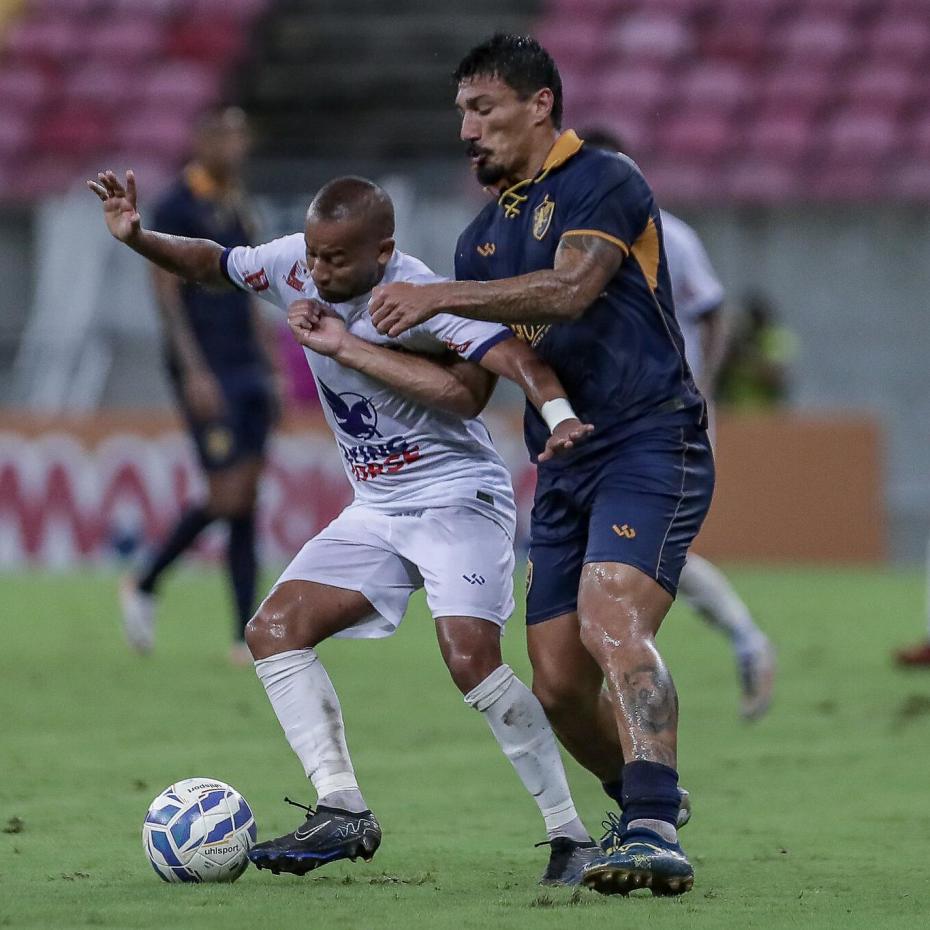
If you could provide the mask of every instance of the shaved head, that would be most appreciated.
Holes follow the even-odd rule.
[[[342,221],[360,221],[369,229],[372,236],[378,239],[392,238],[394,231],[394,211],[391,199],[381,187],[363,177],[347,176],[334,179],[323,186],[316,195],[308,210],[307,220]]]
[[[347,176],[334,179],[323,186],[313,200],[307,212],[305,230],[308,268],[319,293],[324,300],[335,303],[353,299],[371,290],[381,279],[394,251],[394,210],[390,197],[381,187],[362,177]]]

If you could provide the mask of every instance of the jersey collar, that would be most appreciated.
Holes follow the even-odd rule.
[[[518,182],[501,193],[498,199],[498,203],[503,209],[505,217],[509,219],[519,216],[521,205],[528,199],[528,195],[522,193],[523,189],[532,184],[539,183],[547,177],[550,172],[562,166],[582,148],[583,142],[573,130],[569,129],[562,133],[555,142],[549,152],[540,170],[535,177]]]

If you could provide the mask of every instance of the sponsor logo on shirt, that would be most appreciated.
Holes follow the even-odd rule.
[[[320,380],[319,381],[323,396],[341,430],[356,439],[369,439],[382,436],[377,430],[378,414],[370,399],[354,392],[337,393]]]
[[[494,255],[496,251],[496,243],[488,242],[482,245],[478,245],[476,249],[479,255],[486,258]]]
[[[299,260],[294,262],[285,279],[286,284],[297,291],[302,292],[308,274],[308,270],[305,264]]]
[[[444,343],[448,349],[461,355],[465,355],[468,351],[473,341],[474,340],[469,340],[462,343],[455,343],[450,340],[445,340]]]
[[[244,281],[245,285],[258,292],[268,289],[270,285],[264,268],[260,268],[259,270],[244,277]]]
[[[418,445],[412,445],[403,437],[399,436],[387,439],[380,443],[351,446],[337,439],[337,443],[350,467],[354,479],[358,481],[366,481],[386,475],[396,474],[407,465],[420,459],[421,455]]]

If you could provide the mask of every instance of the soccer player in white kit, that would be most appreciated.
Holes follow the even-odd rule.
[[[711,436],[714,430],[713,397],[726,343],[725,325],[722,310],[725,292],[697,233],[687,223],[665,210],[660,210],[662,227],[676,317],[685,343],[686,357],[697,385],[707,402]],[[729,638],[736,662],[741,690],[741,713],[746,720],[756,720],[767,712],[772,699],[776,664],[774,648],[756,624],[749,609],[721,571],[691,549],[688,554],[679,582],[678,594],[714,628]],[[621,141],[606,130],[592,128],[581,133],[587,145],[618,151],[625,150]]]
[[[142,228],[131,171],[124,186],[110,171],[87,183],[102,201],[110,233],[143,256],[187,280],[215,286],[229,283],[253,292],[284,309],[296,302],[291,324],[301,330],[307,358],[356,495],[352,504],[297,554],[248,625],[246,635],[258,673],[289,742],[317,792],[318,804],[295,831],[252,848],[250,858],[260,868],[302,874],[335,859],[370,859],[380,845],[381,827],[362,796],[347,747],[338,696],[313,647],[329,636],[380,638],[396,631],[412,593],[424,586],[443,657],[467,704],[479,710],[543,815],[551,850],[544,883],[576,884],[582,867],[598,852],[575,811],[555,740],[540,703],[501,658],[500,633],[512,610],[514,502],[508,473],[478,415],[492,384],[464,366],[448,366],[446,398],[436,398],[436,364],[420,356],[451,352],[518,382],[552,428],[547,455],[583,440],[588,428],[577,420],[554,373],[504,327],[442,314],[396,341],[378,335],[367,312],[370,290],[379,282],[440,280],[421,262],[394,249],[394,210],[386,193],[364,178],[339,178],[322,187],[308,210],[306,231],[259,246],[226,249],[214,242],[162,235]],[[429,365],[429,399],[449,412],[425,406],[419,378]],[[472,396],[478,398],[471,416],[462,415]]]

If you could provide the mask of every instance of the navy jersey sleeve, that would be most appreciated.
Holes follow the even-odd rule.
[[[562,222],[562,236],[594,235],[615,243],[626,255],[646,227],[655,209],[652,192],[645,180],[633,163],[622,156],[604,153],[605,157],[588,172],[579,174],[573,199]]]
[[[467,243],[471,241],[470,233],[470,226],[459,237],[456,246],[454,264],[454,276],[456,280],[475,280],[477,277],[471,268],[471,260],[470,255],[472,250],[467,250]]]

